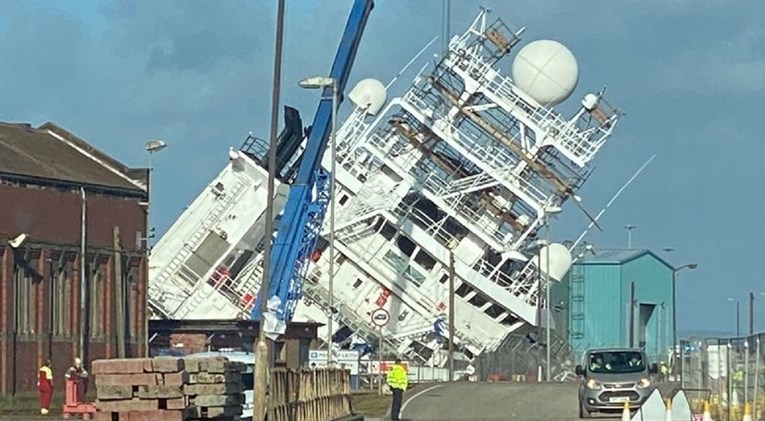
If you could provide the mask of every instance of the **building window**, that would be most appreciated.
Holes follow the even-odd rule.
[[[25,268],[21,266],[17,265],[14,271],[14,275],[16,294],[16,331],[21,334],[27,334],[34,333],[31,310],[33,299],[33,289],[31,285],[31,280]]]
[[[51,273],[51,287],[52,295],[50,299],[52,331],[52,334],[58,336],[64,336],[68,334],[71,316],[70,307],[71,309],[71,296],[72,292],[71,277],[68,267],[63,267]]]
[[[102,285],[102,267],[96,263],[96,265],[89,265],[90,270],[88,272],[89,278],[88,280],[89,288],[90,326],[90,336],[96,338],[102,336],[101,324],[103,308]]]

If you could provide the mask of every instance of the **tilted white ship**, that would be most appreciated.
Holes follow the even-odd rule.
[[[327,234],[332,215],[327,214],[317,252],[313,255],[294,320],[326,322],[332,312],[337,341],[376,344],[378,332],[370,317],[375,308],[385,308],[392,317],[382,331],[386,349],[439,366],[445,362],[441,329],[448,310],[449,261],[453,254],[456,293],[454,339],[460,354],[470,360],[480,353],[494,350],[513,331],[540,323],[538,302],[541,280],[559,281],[571,267],[571,253],[563,244],[547,244],[541,234],[548,214],[570,198],[581,201],[575,194],[587,178],[590,163],[614,130],[621,113],[608,105],[601,92],[584,94],[571,118],[562,117],[553,107],[570,98],[578,82],[578,65],[572,53],[557,41],[539,40],[526,44],[509,63],[509,53],[520,44],[522,30],[512,30],[499,19],[490,24],[488,12],[482,9],[467,31],[450,39],[448,51],[428,72],[425,66],[402,96],[388,99],[385,85],[374,79],[362,79],[347,96],[354,110],[337,130],[334,309],[329,311]],[[229,162],[151,250],[149,301],[155,317],[186,319],[249,318],[262,276],[262,246],[266,197],[265,143],[251,136],[242,148],[229,150]],[[283,207],[292,171],[306,140],[298,113],[288,108],[287,127],[280,138],[276,209]],[[329,150],[321,164],[328,170],[332,165]]]

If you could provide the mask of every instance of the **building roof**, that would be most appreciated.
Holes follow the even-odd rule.
[[[615,265],[624,264],[641,257],[645,255],[650,255],[671,269],[675,269],[673,266],[653,252],[648,249],[596,249],[596,255],[587,255],[578,260],[578,264],[613,264]]]
[[[0,176],[11,176],[76,184],[142,192],[145,188],[141,175],[144,171],[129,168],[70,133],[52,123],[46,123],[37,129],[27,124],[0,123]]]

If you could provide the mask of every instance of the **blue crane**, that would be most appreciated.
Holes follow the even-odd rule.
[[[281,333],[294,314],[296,306],[302,294],[302,286],[311,255],[315,248],[330,198],[330,175],[320,167],[322,158],[328,144],[331,127],[333,87],[325,87],[313,121],[297,174],[290,190],[272,247],[270,273],[267,289],[269,300],[276,296],[280,301],[278,308],[266,310],[280,322],[275,332],[266,332],[271,335]],[[355,0],[331,69],[330,76],[335,82],[339,104],[351,70],[368,17],[374,6],[374,0]],[[260,320],[260,303],[256,302],[251,319]],[[262,294],[258,294],[258,302],[262,299]]]

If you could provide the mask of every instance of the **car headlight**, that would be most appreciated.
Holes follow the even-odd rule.
[[[596,390],[601,389],[601,385],[596,381],[594,379],[590,379],[587,383],[587,387],[590,389]]]
[[[638,388],[648,388],[651,384],[650,380],[647,378],[642,378],[638,384]]]

